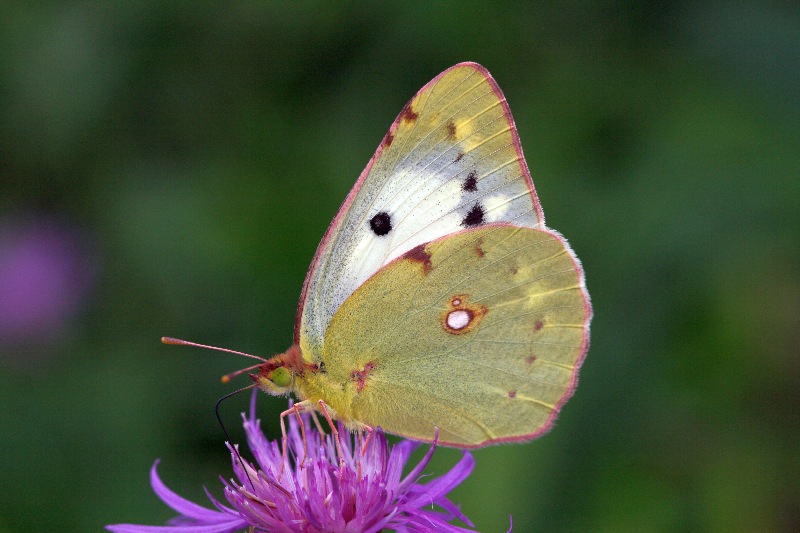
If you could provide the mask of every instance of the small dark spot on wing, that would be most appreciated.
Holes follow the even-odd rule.
[[[470,227],[479,225],[483,223],[485,214],[483,208],[480,204],[475,204],[470,210],[467,214],[462,221],[461,225],[465,227]]]
[[[391,216],[383,210],[375,215],[370,220],[370,227],[374,234],[381,236],[388,234],[392,229]]]
[[[415,122],[418,118],[419,115],[414,111],[411,105],[410,101],[403,109],[401,113],[401,119],[404,123],[408,123]]]
[[[471,171],[467,177],[462,185],[462,189],[467,192],[473,192],[477,191],[477,179],[475,171]]]
[[[477,256],[477,257],[482,258],[485,256],[485,251],[483,248],[484,243],[484,239],[481,237],[475,241],[474,246],[473,248]]]

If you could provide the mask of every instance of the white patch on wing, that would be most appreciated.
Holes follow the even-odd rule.
[[[484,199],[483,204],[486,211],[486,219],[490,222],[495,222],[503,220],[505,215],[509,208],[509,198],[501,195],[494,195]]]
[[[413,183],[411,187],[388,187],[374,200],[373,209],[366,219],[381,211],[388,213],[391,218],[392,229],[387,235],[379,236],[372,232],[368,223],[364,223],[355,230],[354,245],[341,260],[347,276],[340,279],[340,284],[357,287],[383,266],[417,246],[458,230],[462,217],[456,210],[460,201],[460,183],[456,180],[444,181],[443,177],[434,173],[416,172],[413,181],[408,179],[409,171],[398,172],[392,181],[402,184]],[[336,308],[342,302],[335,302]]]
[[[460,202],[460,184],[454,180],[443,182],[439,176],[431,175],[425,179],[439,186],[431,190],[426,190],[424,196],[418,192],[412,193],[413,197],[408,202],[398,209],[397,225],[394,233],[390,235],[392,243],[391,249],[385,260],[385,264],[398,257],[416,246],[441,237],[457,229],[461,218],[456,210]]]
[[[470,321],[470,316],[468,312],[464,310],[456,310],[450,312],[447,316],[447,324],[451,329],[456,330],[460,330],[467,326]]]

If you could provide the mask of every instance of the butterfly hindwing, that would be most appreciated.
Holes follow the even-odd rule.
[[[461,230],[502,222],[530,228],[543,228],[543,217],[521,149],[514,124],[502,93],[486,70],[474,63],[463,63],[449,69],[425,86],[402,110],[354,188],[348,196],[321,243],[307,276],[301,300],[295,337],[307,359],[318,359],[321,354],[325,332],[332,317],[346,299],[373,274],[393,260],[423,244]]]
[[[573,392],[578,369],[588,346],[588,320],[591,313],[579,264],[561,237],[552,231],[493,224],[463,231],[428,243],[385,266],[352,294],[334,315],[325,337],[324,358],[328,370],[326,379],[341,385],[352,406],[349,416],[367,425],[380,425],[389,432],[421,440],[433,440],[434,427],[439,427],[441,443],[468,448],[506,440],[529,439],[549,428],[560,407]]]

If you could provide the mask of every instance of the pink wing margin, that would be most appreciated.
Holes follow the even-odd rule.
[[[299,301],[296,317],[294,335],[294,343],[299,345],[302,316],[307,296],[308,287],[319,262],[321,254],[331,237],[340,225],[345,213],[349,210],[352,203],[370,172],[374,163],[380,158],[386,145],[386,139],[394,134],[407,109],[416,96],[428,90],[438,83],[440,79],[454,69],[468,68],[481,74],[491,86],[501,103],[504,115],[510,128],[514,146],[518,156],[522,173],[529,190],[534,208],[541,225],[545,223],[543,211],[533,184],[532,178],[524,156],[517,129],[507,102],[501,90],[492,76],[483,66],[473,62],[462,62],[451,67],[441,73],[423,87],[403,108],[382,140],[374,154],[340,207],[336,215],[327,229],[317,249],[307,272]],[[576,265],[580,270],[580,263]],[[553,412],[558,413],[558,408]],[[567,242],[559,236],[562,241]],[[570,393],[564,401],[572,394]]]

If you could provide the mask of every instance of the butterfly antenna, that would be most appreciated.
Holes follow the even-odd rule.
[[[197,347],[244,356],[260,361],[261,363],[224,375],[221,379],[222,383],[227,383],[231,381],[231,379],[241,374],[257,368],[263,363],[267,361],[267,359],[250,354],[234,350],[207,345],[170,337],[161,337],[161,343],[169,345],[176,345]]]
[[[227,394],[218,399],[215,405],[215,413],[219,424],[223,431],[227,442],[231,443],[232,447],[240,465],[250,484],[255,494],[255,489],[254,484],[250,476],[237,447],[232,445],[232,441],[222,420],[219,409],[221,402],[235,395],[255,387],[255,384],[242,388]]]
[[[258,356],[234,350],[218,347],[196,343],[180,339],[169,337],[161,337],[161,343],[169,345],[177,345],[197,347],[202,348],[239,355],[258,360],[266,363],[267,359]]]
[[[238,370],[222,376],[221,379],[222,383],[227,383],[231,381],[231,379],[246,372],[259,368],[264,363],[260,363],[249,367]]]

